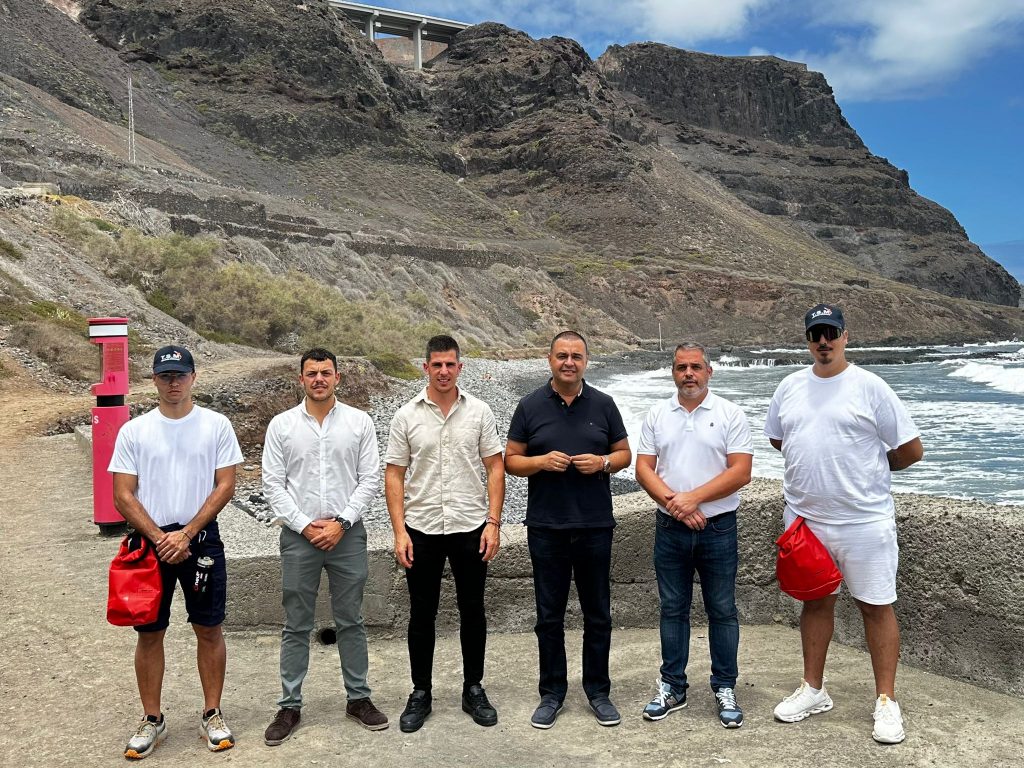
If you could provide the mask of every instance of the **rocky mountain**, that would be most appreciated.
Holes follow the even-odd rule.
[[[906,172],[871,154],[843,116],[824,77],[802,65],[769,57],[719,57],[649,43],[622,47],[613,45],[596,64],[614,86],[640,99],[660,126],[663,143],[686,165],[714,176],[743,202],[768,215],[788,217],[855,265],[893,279],[951,295],[1015,306],[1021,297],[1018,282],[967,240],[966,233],[949,211],[913,192]]]
[[[662,334],[738,344],[796,340],[802,308],[824,298],[844,303],[857,340],[943,340],[1024,336],[1019,284],[968,240],[952,214],[913,192],[905,173],[870,153],[844,118],[822,76],[777,58],[721,58],[650,44],[611,48],[595,62],[572,39],[535,39],[496,23],[471,26],[422,73],[397,68],[322,1],[232,0],[212,4],[198,0],[0,0],[0,171],[12,180],[55,182],[62,198],[0,197],[0,304],[10,307],[46,300],[82,314],[126,312],[145,336],[220,340],[290,349],[316,336],[354,353],[415,351],[425,333],[451,328],[472,348],[505,350],[540,345],[558,328],[577,326],[607,349],[625,348]],[[127,161],[127,77],[132,76],[138,162]]]

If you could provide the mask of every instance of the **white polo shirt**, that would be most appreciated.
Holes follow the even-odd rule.
[[[471,531],[483,524],[488,512],[488,503],[482,459],[501,453],[502,449],[493,412],[487,404],[461,390],[446,418],[438,406],[429,400],[425,389],[397,411],[392,420],[385,458],[387,464],[408,467],[405,482],[405,522],[411,528],[424,534],[447,534]]]
[[[656,473],[674,491],[689,491],[702,485],[727,469],[727,455],[739,453],[753,454],[752,437],[746,416],[739,407],[709,391],[700,405],[690,413],[680,404],[676,395],[653,406],[645,417],[641,430],[637,454],[657,456]],[[740,499],[739,492],[700,505],[699,510],[708,518],[738,509]],[[667,514],[665,507],[659,504],[659,510]]]

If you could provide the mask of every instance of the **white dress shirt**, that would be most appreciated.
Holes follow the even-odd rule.
[[[341,516],[354,525],[360,520],[379,489],[380,479],[380,464],[374,425],[369,415],[337,401],[321,425],[307,410],[304,399],[299,405],[274,417],[267,429],[262,460],[262,476],[264,492],[277,521],[300,533],[313,521]]]

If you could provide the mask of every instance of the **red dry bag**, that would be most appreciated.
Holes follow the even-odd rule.
[[[109,571],[109,586],[107,610],[108,623],[119,626],[139,626],[155,622],[158,616],[162,594],[162,582],[159,561],[151,543],[141,533],[123,538],[117,555],[112,560]]]
[[[798,517],[776,541],[778,549],[776,566],[777,578],[782,591],[801,601],[816,600],[832,594],[842,580],[842,575],[826,548],[805,523],[804,517]]]

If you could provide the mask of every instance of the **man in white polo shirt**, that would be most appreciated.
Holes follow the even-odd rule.
[[[662,662],[656,695],[643,711],[644,719],[656,721],[687,705],[687,667],[690,637],[690,618],[694,573],[698,573],[708,622],[711,663],[710,684],[717,701],[719,720],[725,728],[739,728],[744,718],[735,696],[739,631],[735,594],[737,567],[737,526],[738,490],[751,481],[752,441],[747,418],[737,406],[709,391],[708,386],[713,371],[705,348],[690,341],[676,346],[671,373],[677,390],[672,397],[654,406],[644,420],[637,450],[636,479],[657,504],[654,560],[661,602],[660,627]]]
[[[880,377],[848,362],[844,354],[849,337],[840,307],[820,303],[805,313],[805,333],[814,364],[784,378],[770,401],[764,432],[773,446],[784,454],[785,528],[800,515],[833,557],[861,613],[874,673],[876,692],[873,738],[880,743],[899,743],[905,738],[901,712],[894,695],[900,641],[895,609],[898,554],[894,503],[890,491],[891,472],[907,468],[924,456],[919,433],[903,403]],[[824,686],[824,666],[833,628],[836,594],[803,603],[801,625],[803,680],[797,690],[775,708],[774,717],[781,722],[796,722],[831,709],[834,705]]]
[[[435,620],[438,609],[442,575],[446,559],[450,564],[457,595],[463,667],[462,707],[479,726],[494,726],[498,717],[482,686],[486,639],[484,596],[487,563],[497,554],[505,487],[502,448],[491,407],[456,386],[462,367],[459,346],[453,337],[441,335],[428,340],[424,368],[429,380],[425,388],[393,416],[385,459],[385,496],[394,531],[396,560],[405,568],[410,598],[408,641],[413,691],[399,721],[402,732],[418,731],[432,709],[432,666],[435,642]]]

